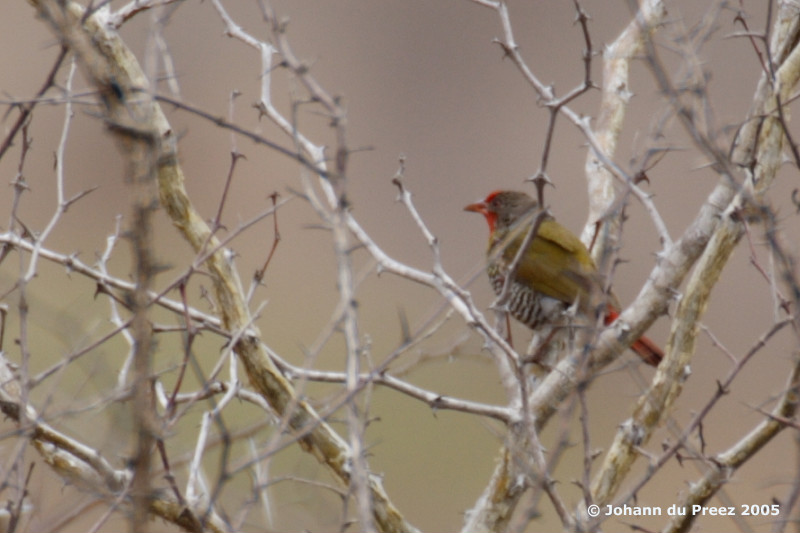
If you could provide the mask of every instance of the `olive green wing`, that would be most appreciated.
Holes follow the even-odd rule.
[[[546,219],[541,222],[533,241],[523,257],[516,274],[516,281],[532,287],[535,291],[570,304],[579,299],[582,307],[588,305],[593,292],[598,286],[596,278],[596,269],[587,249],[573,233],[552,219]],[[510,231],[502,258],[510,265],[530,229],[529,223]]]

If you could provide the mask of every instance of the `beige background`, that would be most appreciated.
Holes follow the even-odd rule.
[[[274,1],[275,11],[289,19],[287,38],[325,88],[343,98],[348,110],[348,145],[362,149],[350,157],[349,189],[355,215],[387,253],[418,268],[430,268],[431,254],[390,184],[400,153],[407,157],[406,181],[425,220],[440,240],[444,266],[453,277],[466,283],[482,268],[486,224],[461,208],[497,188],[529,188],[522,181],[538,169],[547,117],[530,87],[492,41],[502,30],[493,12],[466,1]],[[370,413],[379,418],[368,430],[372,469],[383,474],[388,493],[410,521],[425,531],[454,530],[478,497],[492,471],[501,439],[495,424],[459,413],[437,412],[396,392],[378,389]],[[258,324],[271,348],[298,365],[327,323],[336,302],[335,265],[328,234],[312,227],[320,221],[303,200],[293,199],[279,213],[282,240],[256,300],[267,302]],[[183,99],[216,115],[227,116],[229,94],[237,89],[236,121],[288,145],[250,106],[259,96],[259,59],[254,52],[222,35],[223,26],[209,3],[192,0],[175,11],[165,29]],[[69,210],[47,246],[92,263],[113,228],[115,215],[128,213],[119,157],[90,105],[77,108],[66,159],[68,195],[96,186],[100,188]],[[30,288],[32,366],[38,371],[108,330],[106,301],[93,297],[93,283],[45,263]],[[59,416],[60,427],[123,455],[127,442],[111,429],[127,427],[125,406],[91,409],[107,393],[126,348],[119,342],[103,346],[35,393],[44,413]],[[570,2],[512,2],[510,8],[519,46],[536,74],[562,94],[581,81],[583,39]],[[437,357],[407,374],[409,381],[437,392],[493,403],[504,402],[495,369],[480,353],[480,340],[455,316],[423,349],[420,355]],[[734,355],[741,357],[772,322],[774,311],[766,282],[750,264],[749,247],[743,242],[721,279],[703,322]],[[790,364],[791,335],[785,330],[753,360],[703,426],[709,454],[729,447],[762,417],[758,413],[783,386]],[[717,127],[726,139],[747,112],[761,67],[749,41],[728,37],[737,30],[733,11],[721,12],[718,30],[699,56],[712,76],[709,87]],[[38,89],[57,52],[52,35],[25,2],[8,2],[0,10],[0,87],[5,99],[30,97]],[[364,279],[359,296],[362,335],[370,339],[373,362],[380,362],[400,341],[399,309],[415,329],[440,311],[443,300],[434,292],[388,275]],[[675,124],[663,144],[679,148],[649,172],[649,186],[674,239],[681,234],[717,180]],[[229,164],[230,134],[183,113],[168,110],[175,129],[182,133],[181,156],[190,192],[204,216],[213,217]],[[239,164],[223,220],[230,229],[267,207],[270,192],[301,188],[299,169],[281,156],[239,138],[235,145],[248,158]],[[41,231],[54,209],[53,158],[62,126],[63,107],[39,106],[30,130],[34,143],[23,171],[30,188],[18,212],[25,225]],[[559,220],[577,232],[586,221],[586,193],[583,178],[584,142],[576,128],[563,119],[557,124],[547,200]],[[714,500],[713,505],[763,504],[784,496],[796,472],[792,436],[788,431],[737,474],[725,491],[732,503]],[[635,376],[651,377],[652,370],[616,367],[593,383],[589,405],[593,447],[606,449],[616,425],[626,418],[638,389]],[[337,527],[338,499],[288,482],[273,489],[275,530],[327,530]],[[615,288],[625,303],[635,296],[653,266],[658,237],[641,206],[633,204],[626,229]],[[631,81],[634,97],[616,160],[624,167],[647,145],[650,126],[665,107],[644,64],[635,63]],[[692,374],[674,414],[677,424],[687,421],[713,394],[716,380],[726,376],[731,362],[702,334]],[[38,465],[32,487],[43,522],[72,510],[81,497]],[[630,18],[626,1],[585,1],[593,43],[598,50],[618,34]],[[672,464],[639,495],[639,504],[668,507],[698,472],[694,464]],[[274,238],[270,219],[233,242],[245,280],[263,261]],[[660,36],[663,58],[672,69],[680,63],[670,38],[696,23],[708,3],[670,2],[670,25]],[[799,221],[788,197],[797,182],[797,168],[788,164],[770,196],[794,245]],[[160,260],[177,268],[192,257],[164,216],[159,215],[158,244]],[[330,482],[312,458],[291,450],[274,461],[274,475],[292,473]],[[579,445],[568,452],[557,472],[565,498],[573,504],[581,494],[570,482],[579,477],[583,452]],[[264,39],[266,34],[256,5],[236,0],[227,6],[246,30]],[[320,144],[332,142],[326,120],[302,106],[300,128]],[[144,56],[150,14],[144,13],[121,31],[139,57]],[[342,369],[341,339],[335,338],[323,348],[314,366]],[[4,300],[12,308],[3,349],[18,358],[12,339],[19,336],[15,292]],[[21,267],[14,254],[0,266],[0,294],[10,289]],[[302,92],[279,71],[272,90],[284,111],[291,91]],[[180,359],[177,339],[163,339],[158,367],[167,368]],[[17,173],[19,149],[0,160],[0,179],[8,185]],[[529,530],[558,527],[550,507],[545,501]],[[248,427],[259,412],[234,408],[229,421],[232,427]],[[763,28],[762,2],[743,2],[752,28]],[[469,287],[483,308],[493,299],[482,275]],[[576,110],[596,116],[599,93],[594,91],[573,104]],[[555,419],[544,435],[548,443],[566,425],[574,425],[573,442],[581,440],[576,422]],[[129,275],[127,248],[121,243],[112,265],[120,278]],[[7,228],[13,189],[6,187],[0,207],[0,226]],[[249,487],[245,476],[222,496],[235,503]],[[670,326],[665,316],[649,331],[664,346]],[[717,518],[702,523],[703,531],[731,530],[733,522]],[[760,263],[769,265],[759,226],[752,235]],[[197,355],[214,361],[222,341],[204,338],[207,353]],[[654,454],[671,434],[664,429],[647,447]],[[253,530],[263,530],[265,519],[256,511],[248,521]],[[356,256],[359,273],[372,265],[364,253]],[[625,521],[610,520],[606,530],[623,530]],[[167,284],[181,271],[175,268],[158,279]],[[768,520],[753,520],[755,530],[767,531]],[[593,76],[599,83],[601,59],[594,59]],[[663,519],[636,523],[658,529]],[[12,111],[2,124],[6,131],[17,113]],[[0,441],[0,457],[13,447]],[[93,508],[87,525],[103,512]],[[327,388],[311,388],[319,399]]]

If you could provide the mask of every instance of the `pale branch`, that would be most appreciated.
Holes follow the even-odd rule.
[[[124,388],[128,381],[128,373],[132,361],[134,341],[132,334],[129,330],[130,320],[123,320],[119,310],[120,305],[112,295],[108,298],[110,311],[110,321],[116,327],[110,333],[81,350],[63,358],[60,362],[38,376],[33,382],[44,379],[53,372],[69,365],[82,355],[88,352],[114,336],[117,332],[121,334],[129,348],[125,361],[121,366],[118,375],[117,383],[120,390]],[[122,216],[118,215],[115,222],[115,230],[106,240],[106,246],[99,259],[97,269],[103,277],[110,278],[107,267],[119,238],[121,227]],[[156,301],[155,295],[152,290],[147,296],[150,302]],[[130,282],[130,288],[126,294],[133,294],[134,284]]]
[[[346,373],[345,388],[352,397],[346,406],[348,434],[351,453],[350,488],[355,497],[355,503],[360,529],[368,533],[378,531],[371,515],[372,504],[367,479],[372,475],[367,461],[364,439],[366,428],[366,407],[363,414],[354,396],[365,386],[359,382],[363,358],[367,358],[367,347],[362,344],[359,331],[357,304],[351,254],[351,237],[348,231],[345,220],[348,207],[344,202],[339,202],[336,209],[331,212],[331,223],[335,254],[337,261],[337,284],[339,291],[339,307],[342,311],[341,324],[345,339],[346,351]],[[339,180],[344,180],[344,169],[340,168]]]
[[[482,403],[443,395],[422,388],[384,372],[380,373],[372,372],[360,374],[357,378],[361,386],[371,383],[388,387],[410,397],[424,402],[434,410],[452,410],[492,418],[507,424],[514,418],[509,408]],[[324,371],[297,367],[278,359],[277,364],[290,376],[294,378],[326,383],[345,383],[347,379],[346,373],[333,371]]]
[[[65,193],[65,177],[64,173],[66,144],[69,136],[70,127],[74,114],[71,100],[67,100],[65,104],[65,116],[60,139],[56,153],[55,169],[56,179],[57,206],[45,228],[37,235],[28,265],[28,269],[24,276],[24,282],[30,282],[37,270],[39,253],[44,243],[55,228],[63,215],[72,202],[67,199]],[[70,68],[65,87],[67,93],[71,92],[76,68],[74,57],[70,64]]]
[[[543,104],[548,108],[549,114],[545,137],[545,143],[542,149],[540,167],[530,180],[536,185],[539,204],[544,206],[544,186],[552,183],[547,174],[547,167],[553,143],[555,126],[559,117],[559,110],[563,107],[595,87],[591,75],[592,58],[595,54],[588,25],[589,17],[578,0],[573,0],[576,13],[576,22],[580,24],[584,39],[585,48],[583,52],[584,68],[584,77],[583,82],[567,92],[565,96],[548,100]],[[510,24],[507,29],[510,33]]]
[[[405,158],[401,156],[399,162],[399,167],[397,172],[391,181],[398,189],[398,201],[403,204],[411,216],[417,227],[424,237],[433,254],[433,270],[439,272],[443,271],[440,249],[438,240],[430,230],[414,204],[412,198],[412,193],[405,185],[404,181],[405,165]]]
[[[589,213],[581,237],[583,243],[590,243],[597,232],[596,224],[602,220],[614,227],[621,225],[621,217],[616,212],[610,221],[606,215],[609,207],[613,205],[618,194],[614,185],[614,172],[603,159],[611,159],[616,152],[632,92],[629,76],[631,64],[642,52],[645,42],[666,16],[666,7],[661,0],[641,2],[639,10],[625,28],[612,43],[606,46],[603,52],[603,72],[599,113],[594,126],[595,143],[594,150],[588,150],[585,166],[589,204]],[[663,249],[667,249],[673,243],[668,230],[654,203],[648,198],[640,196],[658,231]],[[596,260],[607,250],[617,246],[613,239],[609,242],[603,237],[616,235],[617,231],[602,231],[599,244],[591,249]],[[634,181],[627,178],[628,184]]]
[[[118,29],[126,22],[138,14],[145,11],[175,3],[180,0],[134,0],[116,10],[116,11],[109,13],[109,23],[111,27]],[[95,10],[102,6],[94,6]],[[107,2],[101,2],[104,4]]]

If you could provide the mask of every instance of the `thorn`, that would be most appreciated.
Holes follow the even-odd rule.
[[[644,170],[640,170],[634,177],[633,179],[633,183],[637,185],[642,182],[647,182],[648,186],[651,183],[648,176],[646,174]]]

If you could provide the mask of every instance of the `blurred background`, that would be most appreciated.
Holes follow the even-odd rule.
[[[539,168],[549,114],[494,40],[503,31],[495,13],[466,0],[283,0],[270,3],[286,21],[288,41],[322,86],[346,105],[348,146],[357,150],[349,159],[348,192],[356,218],[389,255],[419,269],[432,269],[432,253],[390,184],[401,154],[406,158],[405,181],[423,218],[439,240],[445,270],[468,288],[483,309],[494,299],[482,272],[487,235],[484,220],[461,209],[495,189],[534,189],[525,180]],[[222,220],[229,232],[271,206],[271,192],[291,199],[277,212],[281,240],[252,306],[264,305],[257,323],[270,347],[293,364],[342,370],[343,339],[323,335],[338,299],[332,242],[312,208],[290,191],[301,189],[305,171],[286,158],[179,110],[164,108],[181,139],[180,154],[190,195],[205,218],[215,217],[234,148],[246,156],[237,166]],[[484,488],[496,462],[504,430],[493,422],[454,412],[436,411],[394,391],[376,388],[372,394],[367,441],[372,469],[382,475],[387,492],[409,521],[425,531],[456,530]],[[163,33],[183,100],[216,116],[228,116],[232,91],[236,91],[234,121],[291,148],[291,144],[252,107],[260,95],[260,57],[228,36],[210,1],[189,0],[166,9]],[[749,108],[761,70],[760,60],[734,20],[741,8],[751,29],[764,29],[766,3],[745,1],[721,10],[716,2],[670,1],[668,22],[656,37],[666,68],[679,79],[683,59],[676,46],[706,16],[716,16],[714,30],[696,58],[706,69],[713,116],[722,144],[727,145]],[[65,163],[67,197],[97,186],[97,190],[68,210],[45,246],[93,265],[120,215],[125,228],[129,210],[120,157],[92,105],[77,105],[68,140]],[[101,345],[33,390],[36,407],[59,428],[87,440],[119,464],[130,450],[128,405],[110,398],[127,345],[119,338]],[[33,373],[41,371],[110,331],[108,302],[94,291],[93,282],[44,261],[26,293],[31,308],[27,336]],[[430,339],[393,364],[410,382],[435,392],[501,405],[506,401],[494,365],[482,351],[481,339],[454,315]],[[703,324],[736,358],[745,354],[778,317],[768,283],[752,265],[753,259],[770,268],[761,226],[752,228],[752,249],[744,239],[715,290]],[[356,255],[360,328],[375,365],[401,344],[405,318],[414,332],[442,318],[445,304],[437,292],[390,275],[377,275],[366,252]],[[510,2],[510,11],[518,45],[535,74],[561,95],[582,82],[584,39],[571,2]],[[706,453],[727,449],[757,423],[783,388],[797,348],[789,331],[781,331],[740,374],[730,392],[704,421]],[[675,122],[658,145],[674,148],[649,173],[643,188],[652,193],[673,239],[679,238],[719,179]],[[25,1],[0,7],[0,87],[5,103],[34,96],[59,51],[54,36]],[[22,171],[29,189],[21,198],[17,218],[33,231],[41,231],[56,209],[54,159],[64,120],[64,105],[39,105],[28,132],[33,142]],[[289,480],[269,489],[272,508],[249,514],[244,530],[328,530],[339,527],[341,500],[330,492]],[[585,142],[577,128],[562,118],[556,126],[546,199],[557,219],[578,234],[586,223]],[[785,497],[798,471],[794,435],[787,431],[738,472],[713,505],[767,504]],[[653,371],[626,355],[591,385],[589,415],[593,447],[604,451]],[[646,447],[654,454],[710,399],[733,363],[702,333],[692,372],[670,422]],[[636,62],[630,75],[633,96],[615,160],[626,170],[652,143],[652,126],[668,109],[645,63]],[[635,297],[653,267],[660,244],[650,218],[635,201],[629,207],[614,286],[624,305]],[[36,510],[29,530],[42,531],[78,508],[83,513],[66,530],[90,528],[106,510],[38,464],[29,489]],[[584,0],[594,50],[601,53],[631,19],[629,1]],[[668,507],[688,484],[700,477],[698,465],[673,462],[639,493],[638,504]],[[231,242],[245,284],[265,259],[274,240],[273,219],[266,219]],[[15,282],[30,257],[10,254],[0,266],[0,291],[9,310],[3,349],[18,361],[15,339],[21,335]],[[157,217],[157,255],[170,269],[157,278],[166,287],[194,257],[162,212]],[[797,186],[797,167],[787,164],[768,196],[792,245],[798,241],[798,216],[789,196]],[[271,460],[272,475],[333,482],[312,457],[290,448]],[[8,229],[21,151],[19,142],[0,162],[0,177],[6,186],[0,202],[0,227]],[[579,502],[583,448],[569,448],[556,472],[566,501]],[[298,128],[318,144],[333,144],[329,121],[310,105],[297,106]],[[120,32],[140,59],[146,56],[154,13],[144,12],[125,25]],[[257,3],[236,1],[225,5],[238,24],[260,39],[268,36]],[[156,367],[168,377],[182,358],[180,336],[160,336]],[[296,81],[277,69],[271,88],[278,107],[290,115],[292,96],[303,94]],[[241,405],[225,416],[232,430],[264,423],[264,413]],[[232,513],[252,494],[245,474],[221,494]],[[109,267],[116,277],[130,278],[128,243],[121,239]],[[576,445],[581,441],[577,420],[555,418],[544,434],[546,444],[568,427]],[[212,367],[224,341],[205,334],[195,356]],[[35,461],[34,453],[7,439],[0,441],[0,461],[8,466],[19,453]],[[559,521],[546,501],[528,531],[560,528]],[[600,91],[591,91],[570,105],[587,116],[597,116]],[[669,317],[661,317],[648,334],[663,347],[668,339]],[[744,526],[725,517],[700,522],[705,532]],[[189,295],[196,306],[208,311],[197,277]],[[320,402],[335,388],[308,385],[308,395]],[[176,441],[176,455],[192,450],[191,427],[186,442]],[[592,79],[600,84],[602,59],[593,58]],[[754,531],[768,531],[768,518],[747,522]],[[638,526],[659,529],[663,519],[636,520]],[[122,516],[103,523],[102,532],[120,528]],[[622,529],[629,520],[610,519],[607,530]],[[6,133],[18,113],[10,110],[2,122]],[[640,460],[631,481],[645,474],[646,460]],[[82,94],[86,84],[78,75],[73,92]],[[530,334],[519,329],[515,337],[526,344]],[[15,427],[6,421],[0,428],[9,437]]]

